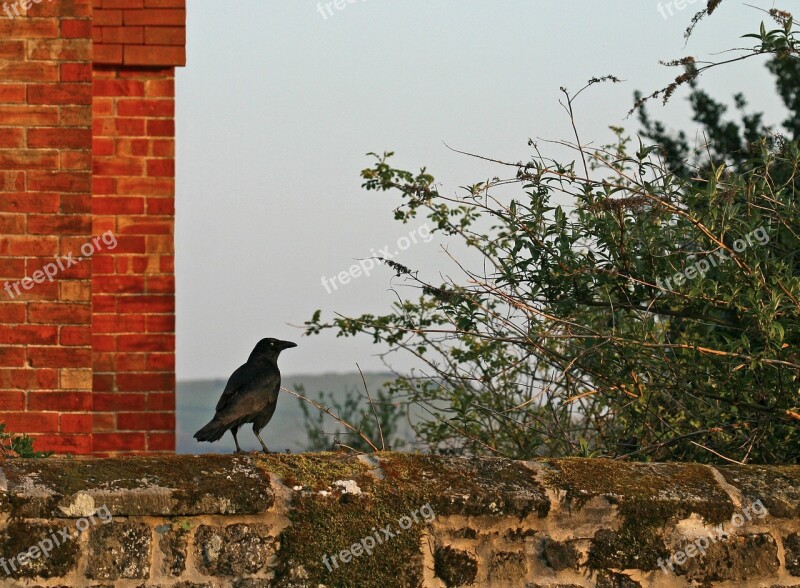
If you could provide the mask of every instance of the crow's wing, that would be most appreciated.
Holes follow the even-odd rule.
[[[264,370],[263,366],[253,366],[245,363],[232,374],[217,405],[215,418],[226,422],[253,416],[261,411],[271,402],[275,402],[280,386],[280,373],[276,370]]]

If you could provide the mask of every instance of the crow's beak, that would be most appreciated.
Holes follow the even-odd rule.
[[[282,350],[290,348],[297,347],[297,344],[292,342],[286,341],[281,341],[279,345],[280,350]]]

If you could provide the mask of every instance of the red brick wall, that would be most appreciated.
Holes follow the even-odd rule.
[[[174,69],[95,69],[94,73],[94,168],[93,233],[98,234],[111,230],[117,237],[117,248],[95,255],[92,288],[94,307],[93,338],[94,364],[94,452],[143,451],[174,451],[175,397],[173,234],[174,193]]]
[[[58,274],[52,282],[35,273],[62,254],[77,253],[91,235],[91,0],[61,0],[32,6],[27,13],[10,19],[0,14],[0,234],[0,282],[13,292],[0,291],[0,419],[12,430],[38,434],[38,448],[83,453],[91,451],[91,438],[87,433],[92,419],[90,258]],[[27,276],[35,281],[18,282]],[[19,282],[20,296],[13,284]]]
[[[104,455],[116,453],[173,451],[175,422],[173,227],[174,203],[174,67],[184,65],[185,0],[42,0],[11,20],[0,11],[0,419],[12,431],[35,435],[37,449]],[[103,233],[114,236],[115,248],[99,242],[95,254],[37,284],[37,271],[71,252],[78,259],[81,247]]]

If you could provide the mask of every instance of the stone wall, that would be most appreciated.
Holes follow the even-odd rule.
[[[601,460],[556,460],[527,462],[387,454],[360,457],[329,453],[292,455],[194,456],[9,460],[2,463],[2,529],[0,533],[0,584],[6,586],[321,587],[470,586],[555,587],[800,586],[800,467],[712,467],[688,464],[632,464]]]

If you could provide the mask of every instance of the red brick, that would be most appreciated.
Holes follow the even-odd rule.
[[[108,315],[95,313],[93,317],[93,329],[95,333],[141,333],[145,331],[146,319],[145,315],[117,314]],[[93,278],[93,284],[98,279],[98,275]]]
[[[51,451],[63,454],[71,454],[84,455],[92,453],[92,437],[88,435],[82,434],[74,435],[58,434],[56,435],[36,435],[34,438],[34,446],[36,450],[43,451]]]
[[[40,347],[29,346],[27,349],[27,357],[33,367],[37,368],[41,367],[64,368],[76,367],[77,368],[91,366],[91,350],[82,348]]]
[[[135,276],[105,275],[95,275],[92,282],[93,291],[99,294],[106,293],[134,293],[143,292],[145,287],[145,276]],[[142,321],[140,328],[135,329],[136,333],[144,330],[144,317],[141,317]],[[129,331],[133,329],[125,329]]]
[[[61,22],[61,36],[65,38],[89,38],[91,35],[92,21],[87,19],[63,19]]]
[[[3,64],[3,75],[2,80],[5,82],[57,82],[59,74],[58,62],[20,62],[10,61]]]
[[[16,433],[38,433],[59,432],[59,415],[56,413],[38,413],[16,412],[5,412],[0,414],[0,422],[5,422],[7,426],[6,431]]]
[[[95,156],[102,156],[113,155],[115,152],[115,141],[110,138],[102,138],[94,137],[92,144],[92,151]]]
[[[150,177],[175,177],[175,163],[173,159],[149,159],[147,162],[147,175]]]
[[[0,169],[10,170],[19,169],[31,170],[38,169],[54,169],[58,168],[58,155],[57,151],[47,150],[49,151],[17,149],[18,150],[0,150]]]
[[[28,320],[33,323],[56,324],[88,324],[91,319],[91,306],[87,304],[55,303],[30,303],[28,309]]]
[[[103,27],[103,43],[120,44],[124,45],[131,44],[143,44],[145,36],[144,31],[144,27],[120,26],[122,27]]]
[[[28,395],[28,411],[87,411],[92,409],[92,392],[61,391],[63,392],[30,392]]]
[[[126,393],[128,394],[116,393],[109,394],[96,392],[93,394],[94,410],[100,412],[111,412],[141,410],[142,411],[146,410],[146,394],[140,394]]]
[[[92,56],[91,51],[91,44],[88,37],[83,39],[29,40],[27,44],[27,58],[31,61],[41,60],[46,61],[52,60],[63,61],[90,61]]]
[[[115,388],[115,378],[113,374],[107,373],[98,373],[94,372],[92,377],[93,381],[92,388],[96,398],[98,393],[107,392],[113,392]]]
[[[92,430],[95,432],[104,432],[116,430],[116,415],[114,414],[100,413],[102,414],[95,413],[91,415],[92,417]]]
[[[46,326],[42,325],[24,325],[6,326],[0,326],[0,344],[56,344],[58,337],[58,327],[51,325]]]
[[[40,127],[42,128],[33,128],[28,130],[28,146],[32,148],[52,147],[59,148],[82,148],[87,149],[91,148],[92,135],[90,129],[74,128]]]
[[[118,451],[144,451],[146,448],[145,433],[94,433],[92,447],[94,452],[98,452],[107,451],[111,452]]]
[[[14,61],[24,61],[25,57],[25,42],[21,40],[0,40],[0,59]]]
[[[115,369],[119,372],[124,372],[131,371],[140,372],[146,369],[146,356],[151,354],[140,353],[117,353],[115,360]]]
[[[166,79],[152,79],[145,81],[145,96],[150,97],[175,98],[175,88],[174,77],[170,77]]]
[[[63,414],[61,417],[61,433],[91,433],[93,429],[93,421],[92,414]]]
[[[148,45],[173,45],[184,46],[186,43],[186,31],[185,27],[153,27],[149,26],[145,28],[144,39],[144,43]]]
[[[0,84],[0,103],[4,104],[21,103],[25,102],[26,96],[26,89],[24,84]]]
[[[144,212],[144,198],[126,197],[114,196],[116,197],[95,197],[92,205],[94,214],[140,214]]]
[[[165,352],[174,349],[175,336],[171,334],[122,334],[117,337],[117,348],[121,351],[137,351],[156,352],[160,351]]]
[[[24,347],[0,347],[0,367],[20,367],[24,366],[26,353]]]
[[[93,295],[92,297],[93,309],[94,313],[112,312],[116,312],[116,303],[117,297],[110,295]]]
[[[117,426],[119,430],[174,430],[175,426],[175,417],[174,413],[164,413],[143,412],[139,413],[121,413],[117,415]]]
[[[120,178],[117,185],[117,193],[121,195],[163,196],[174,196],[175,192],[175,181],[171,178],[130,178]]]
[[[29,127],[42,126],[53,126],[58,124],[58,109],[54,106],[4,106],[0,111],[0,125],[9,126],[14,126],[16,125]]]
[[[123,45],[93,44],[93,60],[95,64],[123,64]]]
[[[185,8],[186,0],[145,0],[144,4],[145,8]]]
[[[112,97],[127,96],[144,96],[145,87],[144,82],[136,80],[110,79],[95,78],[93,85],[93,90],[94,96],[108,96]]]
[[[24,148],[25,144],[25,133],[26,129],[22,128],[4,128],[0,133],[0,148],[5,149],[20,148]],[[29,128],[29,132],[33,130]]]
[[[0,323],[9,324],[18,324],[24,322],[25,318],[25,303],[9,303],[4,300],[0,305]],[[7,294],[3,291],[3,297]]]
[[[73,126],[86,127],[91,127],[93,119],[92,116],[92,105],[65,105],[60,108],[61,113],[60,120],[60,126],[65,127]]]
[[[152,8],[154,9],[136,10],[125,10],[123,14],[123,20],[125,25],[161,25],[165,26],[172,25],[185,25],[186,19],[186,11],[182,9],[168,9]]]
[[[39,193],[35,194],[27,193],[18,193],[11,192],[7,193],[0,193],[0,211],[25,213],[30,212],[57,212],[59,207],[59,198],[58,194],[52,193]]]
[[[167,411],[174,412],[176,405],[176,397],[174,392],[169,392],[167,393],[152,393],[147,395],[147,410],[152,412],[163,411]],[[172,376],[173,386],[170,390],[174,390],[174,376]]]
[[[92,79],[92,65],[89,63],[60,63],[60,80],[63,82],[90,82]]]
[[[167,391],[174,390],[175,386],[174,378],[171,374],[159,373],[118,373],[116,379],[117,387],[120,392],[142,392]]]
[[[124,48],[123,61],[125,65],[142,66],[183,66],[186,62],[186,52],[184,46],[166,45],[126,45]]]
[[[4,236],[0,238],[0,255],[39,256],[55,256],[58,252],[58,240],[54,237],[14,236]],[[29,286],[26,290],[30,290]]]
[[[147,276],[147,287],[146,289],[147,293],[155,294],[160,293],[175,293],[175,279],[173,275],[166,275],[162,276]],[[151,330],[148,324],[148,331]],[[155,329],[160,331],[165,329]]]
[[[106,117],[102,118],[95,118],[93,126],[93,131],[95,136],[145,136],[146,130],[146,120],[141,118],[127,118]]]
[[[90,346],[92,343],[92,334],[91,327],[71,326],[63,326],[61,329],[59,343],[66,346]]]
[[[146,205],[147,203],[147,213],[151,215],[164,215],[173,216],[175,213],[175,203],[173,198],[147,198]]]
[[[174,296],[170,295],[127,295],[119,297],[118,306],[118,312],[147,313],[174,313],[175,309],[175,303]],[[157,351],[155,348],[150,351]]]
[[[158,99],[154,98],[140,99],[132,98],[130,99],[120,99],[117,103],[117,112],[119,116],[144,117],[170,117],[174,116],[174,100],[170,99]]]
[[[143,161],[138,158],[111,157],[107,158],[95,158],[93,166],[93,173],[97,176],[139,176],[143,175],[145,167]]]
[[[2,390],[0,393],[0,411],[21,411],[25,410],[25,393],[21,391],[16,391]]]
[[[56,19],[41,20],[25,18],[17,18],[13,20],[2,18],[0,21],[0,38],[21,38],[25,39],[42,38],[58,38],[59,34],[59,25]]]
[[[140,9],[144,8],[144,0],[103,0],[103,9]]]
[[[89,214],[91,211],[91,194],[86,194],[71,193],[67,194],[62,194],[58,212],[61,214]]]
[[[0,278],[6,278],[17,279],[22,278],[26,274],[25,269],[25,260],[22,258],[16,258],[0,257]],[[24,216],[20,215],[10,215],[16,218],[22,217],[24,220]]]
[[[25,391],[36,390],[52,390],[58,387],[59,379],[59,373],[57,369],[51,369],[41,368],[37,369],[23,368],[18,369],[8,368],[0,371],[0,388],[7,390],[14,390],[16,389]]]
[[[102,26],[118,26],[122,24],[123,14],[121,10],[104,10],[95,10],[93,16],[93,24],[95,27]]]
[[[174,371],[175,367],[175,356],[173,351],[169,353],[148,353],[147,355],[145,369],[152,371]]]
[[[148,433],[147,438],[147,447],[148,451],[156,451],[175,452],[175,435],[172,431],[168,433]]]
[[[135,156],[140,157],[149,155],[151,141],[147,139],[140,139],[122,138],[117,141],[117,155],[124,156]]]
[[[28,187],[30,191],[44,192],[48,191],[69,192],[79,192],[86,193],[91,192],[92,178],[91,174],[87,172],[60,172],[30,171],[28,174]]]
[[[92,86],[88,84],[61,83],[57,84],[29,84],[27,97],[30,104],[45,104],[49,105],[58,104],[91,104],[91,96]]]

